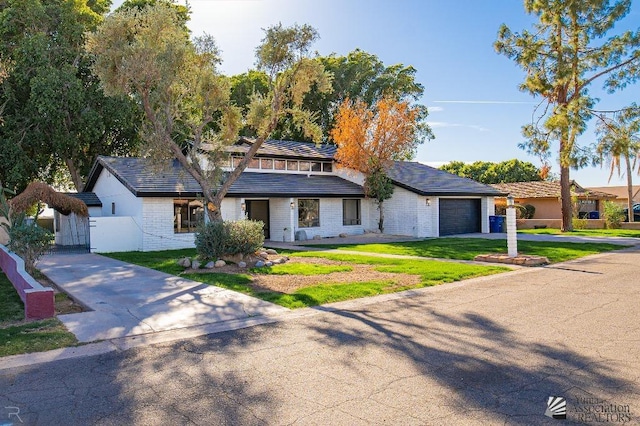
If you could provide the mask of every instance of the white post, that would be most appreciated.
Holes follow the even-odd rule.
[[[240,206],[241,210],[240,219],[241,220],[247,219],[246,210],[246,202],[244,198],[241,198],[240,201]]]
[[[507,221],[506,227],[507,229],[507,239],[508,257],[516,257],[518,253],[517,248],[517,235],[516,218],[516,214],[513,196],[509,195],[507,198],[506,221]]]
[[[294,198],[290,198],[290,224],[289,229],[290,233],[289,238],[292,243],[295,239],[295,232],[294,228],[295,218],[295,205]]]

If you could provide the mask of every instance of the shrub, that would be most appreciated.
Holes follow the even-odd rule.
[[[603,209],[603,218],[605,221],[605,227],[608,229],[617,229],[621,227],[621,222],[625,221],[625,216],[624,207],[615,203],[609,201],[605,201]]]
[[[195,241],[196,249],[199,257],[203,259],[212,259],[216,260],[224,254],[225,240],[225,231],[224,222],[215,221],[217,222],[210,222],[200,227],[196,234]]]
[[[41,227],[34,223],[29,223],[24,220],[24,215],[20,215],[21,217],[14,221],[9,230],[9,239],[8,248],[19,256],[24,260],[26,271],[32,275],[35,271],[35,265],[40,258],[49,248],[54,236],[51,232]]]
[[[236,254],[248,254],[253,253],[263,245],[264,241],[263,222],[250,220],[239,220],[241,221],[225,222],[226,230],[226,235],[227,239],[225,247],[225,254],[233,255]]]
[[[238,221],[211,222],[201,227],[196,236],[195,242],[198,255],[202,260],[214,260],[226,255],[244,254],[244,255],[253,253],[261,247],[264,242],[263,224],[261,221],[243,220]]]
[[[572,220],[573,228],[574,229],[586,229],[587,227],[587,219],[574,217]]]

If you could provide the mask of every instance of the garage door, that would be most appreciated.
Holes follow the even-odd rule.
[[[439,204],[439,224],[440,236],[469,233],[481,232],[481,204],[479,199],[440,199]]]

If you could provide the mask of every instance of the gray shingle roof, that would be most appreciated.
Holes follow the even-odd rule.
[[[462,177],[416,162],[395,161],[387,170],[388,175],[396,185],[421,195],[446,196],[455,196],[480,195],[495,196],[504,195],[504,193],[488,185],[483,184],[467,178]]]
[[[306,142],[275,140],[266,140],[257,152],[257,157],[279,157],[314,160],[332,160],[336,151],[336,146],[332,144],[317,144]],[[247,138],[241,138],[239,142],[228,149],[229,152],[242,153],[248,151],[253,141]]]
[[[101,207],[102,203],[96,194],[92,192],[87,192],[73,193],[69,192],[64,194],[71,196],[80,200],[84,202],[87,207]]]
[[[202,193],[200,186],[182,167],[176,160],[166,167],[162,168],[154,167],[149,159],[129,157],[98,157],[87,184],[87,191],[92,189],[102,169],[106,169],[111,173],[126,187],[135,195],[140,197],[189,196],[196,196]],[[267,173],[245,172],[240,177],[232,186],[228,195],[236,197],[258,196],[265,197],[364,197],[363,190],[361,186],[336,176],[281,173]]]

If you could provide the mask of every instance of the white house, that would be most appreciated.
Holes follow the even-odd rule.
[[[222,204],[222,215],[225,220],[246,218],[264,221],[266,240],[291,241],[297,238],[329,237],[341,234],[361,234],[368,230],[377,228],[378,214],[375,203],[364,197],[361,175],[341,167],[334,161],[335,146],[299,142],[270,140],[265,142],[246,170],[234,184]],[[91,217],[91,248],[100,252],[134,250],[146,251],[193,247],[196,227],[206,218],[201,188],[176,160],[159,170],[148,159],[127,157],[99,157],[91,170],[85,191],[94,193],[102,204],[100,214]],[[385,233],[418,237],[431,237],[474,232],[489,232],[488,217],[494,210],[494,197],[502,194],[489,186],[414,162],[395,162],[387,172],[395,186],[393,197],[385,202]],[[234,148],[229,166],[235,166],[250,146],[251,140],[241,139]]]

